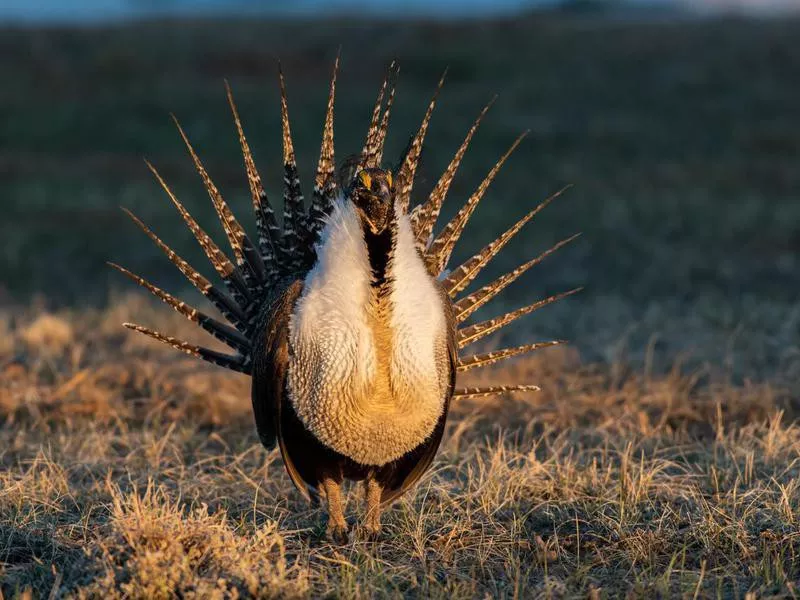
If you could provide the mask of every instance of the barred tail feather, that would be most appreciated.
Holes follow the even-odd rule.
[[[417,133],[413,138],[406,154],[395,178],[395,201],[400,207],[402,212],[407,212],[410,201],[410,196],[425,137],[431,116],[446,76],[447,70],[442,75]]]
[[[288,104],[284,77],[279,64],[279,79],[281,98],[281,110],[284,174],[284,237],[284,251],[291,261],[296,265],[298,250],[304,237],[304,201],[301,189],[291,133],[288,111]]]
[[[513,321],[521,317],[531,313],[543,307],[575,293],[583,288],[577,288],[553,296],[495,318],[484,321],[458,330],[458,345],[459,349],[471,344],[487,336],[504,327]]]
[[[563,344],[564,342],[560,340],[551,341],[528,344],[510,348],[462,357],[458,360],[457,367],[458,372],[489,366],[503,360],[538,350],[544,348]]]
[[[235,355],[229,355],[189,343],[137,324],[125,322],[122,326],[148,336],[187,354],[201,359],[213,364],[235,371],[247,374],[250,374],[251,365],[248,357]]]
[[[388,83],[389,75],[387,74],[382,83],[376,101],[374,105],[369,128],[366,137],[365,143],[361,153],[363,168],[376,168],[377,166],[374,161],[375,153],[375,146],[379,134],[378,130],[380,123],[383,105],[383,101]]]
[[[393,61],[390,66],[389,71],[384,79],[379,91],[373,110],[369,127],[361,154],[361,164],[362,168],[375,168],[379,167],[379,161],[377,160],[378,146],[380,135],[381,110],[382,111],[384,98],[391,74],[395,68],[395,62]]]
[[[263,187],[261,178],[256,168],[249,145],[246,139],[230,86],[226,80],[225,84],[229,103],[234,119],[244,160],[252,201],[258,235],[258,244],[264,269],[264,277],[268,283],[273,280],[280,267],[280,259],[277,251],[277,247],[281,240],[281,233],[276,221],[274,211]],[[258,261],[253,259],[252,263],[257,265]]]
[[[258,273],[264,273],[264,267],[261,257],[256,252],[246,233],[232,213],[215,184],[207,172],[176,117],[173,114],[173,119],[201,178],[205,186],[233,252],[238,266],[243,274],[248,290],[258,287],[264,281],[258,279]]]
[[[249,302],[249,291],[239,271],[208,235],[179,201],[161,176],[152,164],[145,160],[147,165],[157,180],[181,215],[190,230],[198,242],[217,273],[223,280],[237,305],[241,307],[247,306]]]
[[[232,327],[218,321],[182,301],[121,266],[115,263],[109,262],[108,264],[125,275],[191,321],[197,324],[216,338],[244,355],[250,352],[251,345],[248,339],[240,332]]]
[[[222,313],[224,317],[242,331],[246,330],[247,320],[243,311],[229,295],[213,286],[206,278],[193,268],[158,237],[130,210],[124,208],[122,209],[165,254],[168,258],[197,289],[212,302],[215,307]]]
[[[532,267],[536,265],[565,245],[577,238],[581,234],[576,234],[559,242],[541,254],[521,265],[512,271],[502,276],[474,293],[459,300],[454,306],[458,322],[463,322],[476,311],[493,298],[524,273]]]
[[[450,187],[467,149],[482,120],[496,100],[496,95],[482,110],[468,132],[465,138],[448,167],[442,175],[431,193],[426,203],[416,207],[412,214],[412,225],[418,243],[422,248],[426,248],[442,206]]]
[[[563,188],[543,201],[505,232],[464,263],[455,268],[451,272],[443,281],[443,286],[452,298],[474,280],[491,259],[498,254],[507,243],[534,217],[551,202],[562,194],[569,186]]]
[[[505,162],[529,132],[525,131],[518,137],[490,171],[470,198],[431,244],[427,254],[430,272],[435,275],[440,274],[445,267],[455,246],[472,214],[488,188]]]
[[[487,397],[501,395],[513,392],[520,392],[541,391],[540,387],[536,385],[498,385],[500,386],[477,387],[467,387],[455,389],[453,396],[455,398],[474,398]]]
[[[339,65],[339,56],[337,55],[334,65],[327,105],[322,141],[314,188],[312,204],[309,210],[307,225],[309,236],[305,246],[312,245],[323,225],[325,215],[331,211],[336,194],[336,190],[334,154],[334,103],[336,82]]]
[[[381,119],[381,124],[376,136],[374,160],[376,167],[380,165],[382,161],[386,137],[393,104],[395,96],[396,85],[399,72],[399,68],[394,61],[390,67],[391,86],[386,106]]]

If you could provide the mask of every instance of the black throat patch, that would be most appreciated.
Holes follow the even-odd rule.
[[[394,218],[382,232],[376,234],[371,231],[369,227],[362,227],[364,234],[370,264],[372,273],[372,279],[371,284],[373,288],[382,289],[387,288],[389,282],[388,271],[394,252],[396,241],[396,234],[397,224]]]

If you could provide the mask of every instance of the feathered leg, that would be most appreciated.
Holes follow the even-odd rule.
[[[369,476],[364,483],[367,507],[365,518],[365,527],[367,534],[371,537],[375,537],[380,533],[381,527],[380,521],[381,511],[381,502],[382,488],[379,482],[373,476]]]
[[[348,539],[348,533],[347,524],[345,520],[343,506],[341,490],[341,481],[337,481],[330,477],[326,477],[322,482],[322,486],[327,503],[328,515],[328,524],[326,530],[326,535],[330,541],[341,544],[347,543]]]

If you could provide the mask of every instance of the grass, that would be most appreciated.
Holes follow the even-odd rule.
[[[6,340],[21,359],[6,364],[0,396],[4,425],[0,432],[0,546],[2,590],[10,598],[31,587],[40,596],[125,597],[337,596],[342,597],[610,597],[627,594],[639,597],[789,597],[796,594],[800,562],[800,430],[785,391],[766,383],[737,386],[699,374],[619,374],[581,365],[573,351],[553,349],[483,378],[539,381],[544,390],[535,396],[458,403],[453,410],[445,442],[432,473],[387,514],[382,542],[356,540],[341,548],[324,542],[322,515],[295,493],[276,452],[266,454],[257,441],[251,421],[246,378],[198,366],[194,361],[119,331],[119,320],[147,318],[191,337],[195,333],[175,316],[131,296],[103,313],[68,312],[42,317],[19,315]],[[354,515],[361,500],[354,490],[347,503]]]
[[[533,16],[490,22],[163,22],[93,29],[4,29],[0,35],[0,99],[0,178],[2,203],[0,270],[0,593],[8,597],[578,597],[795,598],[800,578],[800,331],[798,239],[800,171],[799,21],[710,21],[639,23]],[[451,214],[521,129],[533,132],[493,184],[455,258],[481,246],[547,194],[567,183],[576,184],[492,264],[487,281],[577,230],[584,236],[510,288],[477,318],[580,284],[587,290],[525,321],[501,340],[567,338],[572,342],[461,382],[530,380],[544,389],[534,396],[458,402],[432,473],[386,515],[383,540],[333,547],[323,540],[321,515],[294,492],[277,455],[261,449],[253,429],[247,378],[213,370],[120,328],[131,319],[196,340],[206,340],[170,311],[132,294],[103,261],[118,261],[176,293],[186,284],[116,208],[129,206],[190,261],[201,266],[200,254],[140,159],[145,155],[157,165],[204,226],[221,233],[167,114],[175,111],[229,201],[241,215],[248,204],[244,175],[224,97],[223,76],[230,80],[271,197],[279,197],[279,132],[274,57],[280,55],[288,80],[293,132],[307,182],[318,147],[329,68],[340,43],[343,48],[335,133],[339,157],[359,148],[382,69],[395,57],[402,68],[389,155],[397,154],[418,122],[442,68],[451,66],[419,175],[421,191],[430,189],[482,104],[496,91],[502,94],[475,140],[444,212]],[[361,499],[351,493],[347,511],[354,516]]]

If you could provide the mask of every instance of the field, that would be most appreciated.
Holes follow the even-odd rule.
[[[800,22],[730,20],[634,22],[539,14],[506,21],[437,23],[348,19],[326,22],[159,22],[93,29],[1,29],[0,37],[0,191],[0,568],[0,597],[449,597],[643,597],[796,598],[800,593],[800,106]],[[276,57],[287,77],[293,131],[307,191],[316,159],[330,67],[340,44],[343,56],[337,99],[337,156],[359,150],[382,72],[394,57],[402,67],[388,154],[396,157],[417,125],[442,70],[450,67],[418,178],[417,198],[425,198],[483,103],[500,93],[448,197],[447,218],[522,129],[532,131],[492,186],[456,252],[456,261],[483,245],[536,203],[568,183],[574,187],[542,213],[488,270],[486,282],[578,230],[583,237],[539,266],[477,315],[478,319],[581,284],[585,290],[526,319],[493,346],[534,338],[570,341],[461,383],[521,381],[541,384],[539,394],[457,402],[438,459],[421,485],[387,512],[381,541],[325,542],[322,514],[295,493],[276,453],[261,449],[251,421],[248,379],[200,364],[120,327],[130,319],[197,341],[206,340],[178,315],[138,293],[104,263],[112,259],[201,305],[177,272],[118,209],[129,207],[187,259],[207,273],[195,244],[141,160],[145,156],[161,170],[185,204],[214,235],[222,231],[168,115],[175,112],[235,211],[244,217],[249,201],[235,133],[224,95],[223,78],[229,79],[271,198],[281,196]],[[362,499],[352,490],[347,511],[356,516]]]

